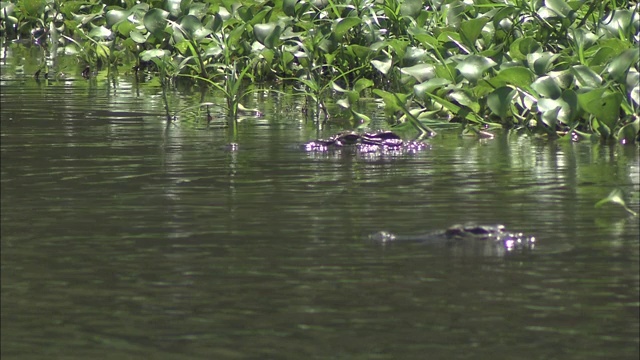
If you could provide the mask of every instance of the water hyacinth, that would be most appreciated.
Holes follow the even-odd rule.
[[[554,138],[577,134],[596,137],[603,141],[638,142],[640,97],[638,58],[639,50],[640,10],[637,2],[620,0],[572,2],[563,0],[528,2],[514,1],[335,0],[224,1],[208,3],[174,0],[160,2],[104,1],[90,3],[53,0],[22,0],[0,3],[0,33],[4,42],[17,41],[39,45],[44,59],[72,53],[91,69],[132,67],[163,78],[165,86],[185,77],[223,91],[228,115],[234,120],[244,95],[254,91],[252,83],[274,84],[271,91],[277,91],[277,82],[291,83],[311,103],[315,120],[330,120],[325,100],[338,97],[341,113],[330,116],[349,119],[352,127],[366,127],[370,118],[356,107],[362,94],[374,94],[383,103],[390,124],[407,123],[423,134],[436,134],[428,127],[460,122],[463,128],[481,130],[489,126],[520,129]],[[61,71],[47,66],[44,73]]]

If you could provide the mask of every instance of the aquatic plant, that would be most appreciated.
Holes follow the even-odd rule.
[[[223,92],[229,117],[235,117],[243,95],[251,91],[245,82],[291,82],[315,107],[316,120],[321,111],[327,119],[326,99],[338,95],[338,103],[353,126],[363,126],[369,117],[354,108],[363,92],[380,98],[391,126],[407,122],[419,131],[433,133],[430,127],[452,123],[476,132],[495,126],[518,129],[554,138],[595,138],[605,142],[637,143],[640,126],[640,83],[639,52],[640,8],[637,1],[489,0],[460,1],[384,0],[228,0],[201,2],[178,0],[136,2],[129,0],[93,1],[21,0],[0,2],[0,35],[5,40],[26,40],[43,48],[44,55],[54,57],[59,53],[76,54],[85,67],[122,66],[135,58],[137,69],[152,72],[165,79],[188,78]]]

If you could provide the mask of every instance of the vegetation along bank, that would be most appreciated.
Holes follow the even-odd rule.
[[[334,97],[353,127],[366,127],[370,119],[358,106],[361,96],[374,96],[381,99],[390,124],[409,124],[422,134],[434,134],[432,128],[445,123],[458,122],[465,131],[481,132],[491,127],[514,128],[555,138],[590,138],[608,142],[636,143],[640,128],[640,92],[639,51],[640,9],[637,1],[613,0],[464,0],[210,0],[206,1],[176,0],[140,1],[126,0],[21,0],[0,2],[0,35],[5,43],[26,43],[40,47],[45,60],[61,54],[77,56],[86,69],[82,75],[89,77],[96,68],[116,72],[126,68],[160,77],[164,86],[169,86],[184,78],[222,91],[226,99],[226,112],[234,120],[244,96],[254,91],[277,91],[282,84],[290,84],[314,106],[309,107],[317,120],[328,117],[325,102]],[[56,72],[43,61],[43,74],[54,79]]]

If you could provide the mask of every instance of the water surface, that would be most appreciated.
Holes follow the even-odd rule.
[[[244,118],[234,136],[217,115],[209,129],[190,112],[167,129],[159,89],[123,78],[117,87],[96,80],[36,84],[31,77],[3,75],[0,85],[1,164],[2,357],[8,359],[134,359],[327,359],[468,359],[491,358],[530,359],[637,359],[639,350],[639,225],[616,207],[593,208],[595,203],[617,187],[625,192],[632,208],[638,212],[638,148],[552,141],[504,132],[489,140],[468,139],[446,132],[428,141],[429,147],[420,153],[402,155],[308,154],[294,146],[319,136],[327,136],[338,129],[319,130],[305,121],[295,100],[282,105],[270,97],[256,104],[268,110],[263,117]],[[367,235],[382,229],[400,233],[427,232],[466,222],[504,224],[511,230],[535,235],[539,243],[532,253],[498,256],[470,251],[462,247],[432,247],[407,244],[384,247],[367,241]],[[171,93],[173,108],[187,107],[201,100],[198,94]],[[236,151],[227,149],[230,141],[239,144]]]

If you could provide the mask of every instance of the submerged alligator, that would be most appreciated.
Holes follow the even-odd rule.
[[[390,131],[385,131],[374,133],[359,133],[351,131],[346,131],[337,134],[327,139],[318,139],[304,144],[304,149],[309,152],[325,152],[333,150],[346,149],[355,149],[359,152],[367,153],[383,151],[405,151],[412,152],[424,149],[426,144],[419,141],[403,141],[401,137]]]
[[[468,224],[466,225],[455,225],[445,230],[437,231],[424,234],[412,235],[396,235],[390,232],[382,231],[372,234],[369,237],[372,241],[384,244],[403,242],[414,242],[428,244],[438,244],[465,247],[481,247],[483,252],[498,255],[505,254],[509,252],[531,250],[535,247],[536,239],[532,236],[527,236],[522,233],[516,233],[508,232],[503,225],[482,225]]]

